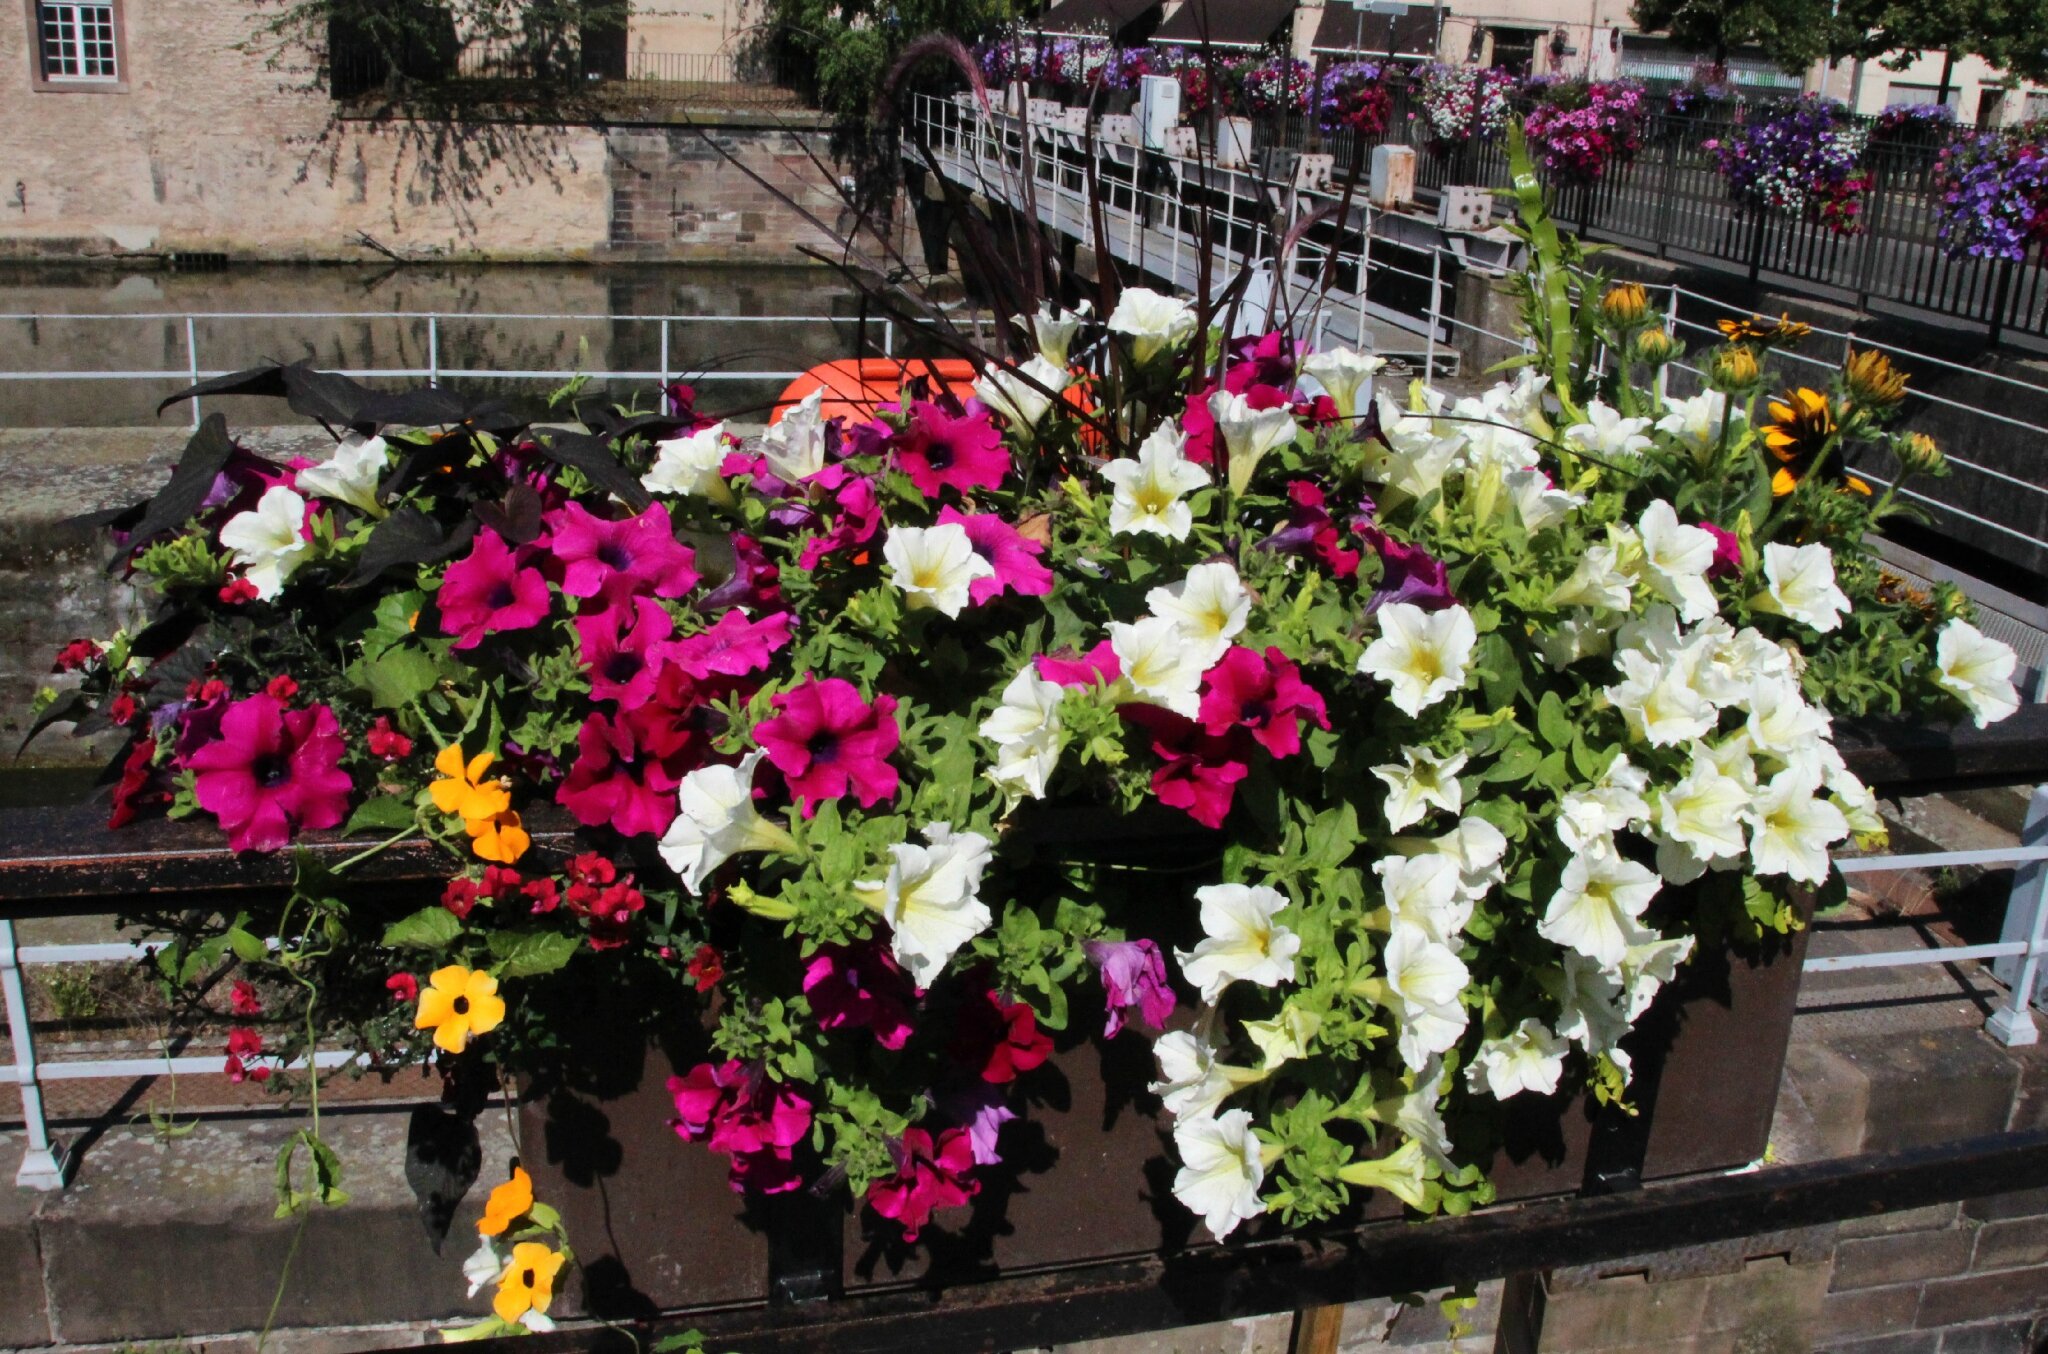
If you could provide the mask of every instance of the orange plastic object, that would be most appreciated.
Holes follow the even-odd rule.
[[[821,404],[821,417],[843,416],[859,422],[873,418],[879,405],[896,401],[902,383],[911,376],[922,376],[931,385],[944,387],[963,400],[969,397],[976,372],[972,363],[963,359],[910,359],[872,358],[839,360],[814,366],[787,386],[778,399],[769,422],[779,422],[787,409],[819,389],[826,391]]]

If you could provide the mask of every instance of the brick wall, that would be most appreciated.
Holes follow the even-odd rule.
[[[734,125],[625,128],[612,131],[609,138],[611,194],[610,246],[613,256],[651,256],[689,260],[791,258],[801,246],[830,250],[832,237],[791,208],[784,196],[834,231],[845,228],[836,170],[829,149],[829,131],[816,120],[765,116],[749,127],[734,117]]]

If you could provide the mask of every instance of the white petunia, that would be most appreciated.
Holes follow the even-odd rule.
[[[760,817],[754,809],[753,780],[755,769],[765,753],[756,749],[735,766],[715,765],[695,769],[684,776],[679,788],[680,811],[659,841],[659,855],[682,879],[690,894],[701,895],[705,878],[733,855],[755,851],[796,851],[795,843],[785,829]]]
[[[1691,684],[1683,666],[1659,664],[1640,650],[1622,650],[1616,654],[1616,665],[1625,680],[1605,689],[1606,696],[1623,715],[1631,736],[1654,747],[1669,747],[1707,736],[1718,724],[1719,713]]]
[[[1451,1166],[1452,1143],[1441,1115],[1441,1102],[1448,1078],[1441,1057],[1430,1057],[1421,1068],[1407,1074],[1413,1085],[1401,1094],[1374,1102],[1370,1117],[1403,1133],[1426,1154],[1445,1167]]]
[[[1507,847],[1506,837],[1498,827],[1482,818],[1466,817],[1450,832],[1433,839],[1430,849],[1452,861],[1458,870],[1457,888],[1461,897],[1475,903],[1504,879],[1502,863]]]
[[[1065,370],[1068,366],[1072,342],[1092,312],[1092,303],[1083,300],[1078,311],[1070,311],[1046,301],[1033,316],[1015,316],[1018,323],[1032,332],[1039,356],[1049,364]]]
[[[1433,420],[1408,416],[1383,392],[1376,397],[1380,413],[1382,435],[1386,444],[1368,464],[1367,475],[1396,493],[1419,499],[1440,489],[1446,476],[1460,465],[1464,443],[1462,432],[1439,436]]]
[[[1755,871],[1761,875],[1785,875],[1797,881],[1817,885],[1826,880],[1830,866],[1829,846],[1850,834],[1847,818],[1834,804],[1818,796],[1819,774],[1813,769],[1791,768],[1780,772],[1758,790],[1749,815],[1751,834],[1750,854]]]
[[[1767,587],[1750,602],[1755,609],[1785,616],[1824,634],[1838,628],[1842,613],[1849,609],[1850,601],[1837,585],[1831,552],[1824,544],[1816,543],[1795,547],[1773,542],[1763,549],[1763,566]]]
[[[1656,429],[1674,438],[1697,461],[1704,464],[1718,448],[1723,423],[1730,417],[1726,395],[1718,391],[1708,391],[1686,399],[1667,399],[1665,406],[1668,412],[1656,422]],[[1738,422],[1743,416],[1738,408],[1731,415]]]
[[[230,551],[232,562],[256,589],[258,597],[265,601],[275,598],[291,575],[309,559],[313,545],[301,535],[309,504],[302,496],[280,484],[266,489],[254,508],[232,517],[220,528],[219,543]]]
[[[1221,658],[1234,638],[1245,629],[1250,609],[1250,597],[1233,565],[1222,560],[1193,566],[1182,582],[1150,590],[1145,599],[1152,614],[1171,621],[1187,643],[1207,656],[1206,668]]]
[[[1406,602],[1393,602],[1378,610],[1380,633],[1358,659],[1357,670],[1389,684],[1392,704],[1412,717],[1464,687],[1477,632],[1469,611],[1457,604],[1432,613]]]
[[[1133,359],[1137,365],[1146,366],[1160,353],[1177,348],[1192,335],[1198,320],[1194,309],[1185,302],[1143,287],[1126,287],[1106,322],[1108,330],[1130,340]]]
[[[1466,1072],[1469,1087],[1503,1100],[1526,1091],[1543,1097],[1555,1093],[1562,1075],[1564,1055],[1569,1051],[1569,1043],[1555,1035],[1536,1018],[1526,1018],[1504,1038],[1485,1040]]]
[[[1587,422],[1572,425],[1565,430],[1565,438],[1597,457],[1626,463],[1635,459],[1637,453],[1651,446],[1651,440],[1644,432],[1651,426],[1648,418],[1625,418],[1617,410],[1595,397],[1586,406]]]
[[[944,523],[929,527],[892,527],[887,534],[882,551],[894,584],[904,592],[907,609],[934,608],[952,619],[970,602],[970,588],[975,581],[995,576],[994,565],[977,553],[965,527],[958,523]]]
[[[499,1280],[509,1263],[509,1257],[498,1248],[493,1237],[483,1236],[477,1250],[465,1259],[462,1269],[463,1276],[468,1283],[468,1296],[474,1298],[482,1288]]]
[[[1589,547],[1572,574],[1553,590],[1547,600],[1548,605],[1583,607],[1598,610],[1627,611],[1631,605],[1633,576],[1621,566],[1616,548],[1610,544],[1596,544]]]
[[[1468,760],[1467,754],[1461,752],[1448,758],[1439,757],[1424,747],[1403,746],[1403,764],[1384,764],[1371,768],[1373,774],[1384,782],[1389,789],[1384,811],[1391,831],[1398,832],[1423,819],[1430,805],[1456,815],[1463,807],[1462,788],[1456,777]]]
[[[1422,928],[1406,921],[1395,922],[1381,956],[1385,969],[1386,1005],[1398,1031],[1398,1049],[1408,1068],[1421,1069],[1431,1054],[1442,1053],[1459,1041],[1469,1018],[1460,998],[1471,977],[1468,968],[1452,949],[1431,939]]]
[[[381,516],[386,512],[377,497],[378,487],[388,467],[388,445],[382,436],[368,436],[352,430],[342,438],[331,458],[323,464],[300,470],[296,475],[296,484],[301,491],[315,497],[341,501],[372,515]]]
[[[1029,436],[1044,418],[1058,392],[1063,391],[1072,379],[1066,368],[1054,365],[1041,356],[1036,356],[1016,367],[990,366],[972,385],[973,393],[994,412],[1002,415],[1009,422],[1012,431],[1022,436]]]
[[[1241,980],[1265,987],[1295,980],[1295,958],[1301,947],[1300,937],[1273,919],[1289,905],[1285,895],[1267,886],[1221,884],[1204,886],[1196,891],[1205,938],[1191,951],[1174,951],[1187,980],[1200,988],[1204,1002],[1213,1004],[1231,982]]]
[[[973,831],[953,834],[948,823],[934,823],[923,830],[928,846],[901,843],[889,846],[890,864],[883,880],[857,882],[855,887],[863,902],[879,911],[891,928],[891,952],[920,988],[929,987],[954,953],[991,924],[990,910],[978,897],[978,890],[992,850],[989,839]]]
[[[1167,1112],[1181,1120],[1205,1119],[1215,1114],[1223,1101],[1238,1088],[1264,1080],[1263,1070],[1226,1065],[1216,1059],[1216,1050],[1198,1035],[1185,1031],[1171,1031],[1156,1039],[1153,1048],[1161,1079],[1148,1085],[1150,1092],[1160,1097]]]
[[[1619,1056],[1618,1043],[1629,1031],[1631,1023],[1624,1010],[1625,992],[1620,970],[1573,951],[1563,955],[1561,967],[1556,973],[1556,995],[1561,1012],[1555,1026],[1557,1035],[1580,1044],[1589,1053],[1607,1052],[1626,1068],[1626,1061]]]
[[[1584,497],[1560,490],[1546,473],[1536,467],[1511,470],[1502,479],[1524,530],[1533,535],[1563,520],[1568,513],[1584,504]]]
[[[656,494],[692,495],[723,503],[732,503],[732,493],[721,472],[728,449],[725,438],[725,424],[720,422],[681,437],[657,442],[655,463],[641,479],[643,487]]]
[[[1713,536],[1700,527],[1680,524],[1672,505],[1659,499],[1646,510],[1638,526],[1644,553],[1643,579],[1654,592],[1677,608],[1681,617],[1690,624],[1699,622],[1714,614],[1718,606],[1705,574],[1713,564],[1715,544]]]
[[[1632,1023],[1646,1011],[1659,990],[1676,976],[1677,968],[1693,953],[1695,937],[1683,936],[1669,939],[1658,937],[1631,946],[1621,962],[1620,971],[1623,989],[1621,1007],[1623,1014]]]
[[[1684,845],[1699,861],[1738,858],[1746,849],[1742,817],[1750,802],[1750,790],[1740,782],[1724,774],[1710,762],[1696,760],[1682,779],[1661,791],[1656,810],[1656,829],[1662,838]]]
[[[1953,619],[1942,629],[1937,640],[1935,682],[1964,702],[1979,729],[2004,719],[2017,711],[2019,701],[2011,679],[2016,660],[2011,647],[1983,635],[1976,627],[1961,619]]]
[[[1254,409],[1243,394],[1219,390],[1210,396],[1208,406],[1215,425],[1216,436],[1222,440],[1226,451],[1227,481],[1233,493],[1244,493],[1259,462],[1265,455],[1294,441],[1300,432],[1290,409],[1284,405],[1265,409]]]
[[[826,421],[822,416],[822,386],[785,411],[782,418],[767,429],[761,440],[761,450],[775,476],[787,483],[796,484],[823,470],[826,447]]]
[[[1656,873],[1617,854],[1579,854],[1572,856],[1538,926],[1538,933],[1554,943],[1608,965],[1618,964],[1630,946],[1648,934],[1635,923],[1662,886]]]
[[[1308,1047],[1323,1023],[1323,1016],[1289,1002],[1273,1017],[1265,1020],[1244,1022],[1243,1027],[1247,1036],[1261,1052],[1263,1069],[1273,1069],[1289,1061],[1307,1056]]]
[[[1787,762],[1812,752],[1830,728],[1826,714],[1808,704],[1797,681],[1787,675],[1759,679],[1751,683],[1744,699],[1749,711],[1744,728],[1751,750],[1764,753]]]
[[[1536,637],[1538,648],[1553,670],[1560,670],[1585,658],[1601,656],[1611,651],[1619,618],[1614,612],[1598,612],[1584,608],[1576,608],[1570,613],[1553,621],[1550,627]]]
[[[1201,679],[1210,665],[1209,655],[1188,643],[1173,619],[1149,615],[1133,623],[1111,622],[1108,627],[1111,645],[1121,667],[1122,678],[1140,701],[1165,707],[1191,720],[1199,713]]]
[[[1453,404],[1453,416],[1461,420],[1460,431],[1464,439],[1464,468],[1468,475],[1482,475],[1490,471],[1501,475],[1534,469],[1541,458],[1535,439],[1506,421],[1497,399],[1473,399],[1468,397]],[[1489,396],[1505,388],[1496,386]]]
[[[1253,1134],[1250,1112],[1239,1109],[1212,1118],[1177,1123],[1174,1133],[1176,1152],[1183,1164],[1174,1178],[1173,1193],[1184,1206],[1201,1217],[1213,1236],[1220,1241],[1243,1223],[1266,1212],[1259,1194],[1264,1175],[1261,1145]]]
[[[1383,900],[1392,921],[1416,924],[1433,940],[1441,944],[1454,945],[1474,909],[1474,902],[1461,891],[1458,864],[1449,856],[1432,852],[1412,857],[1389,856],[1374,863],[1373,870],[1380,880]]]
[[[1177,541],[1185,540],[1192,526],[1192,511],[1181,497],[1210,484],[1208,472],[1186,459],[1183,450],[1186,435],[1170,420],[1159,425],[1142,443],[1135,458],[1112,459],[1100,472],[1114,487],[1110,518],[1111,534],[1149,532]]]
[[[986,774],[1013,802],[1020,798],[1043,799],[1048,779],[1056,767],[1065,737],[1059,712],[1066,688],[1040,676],[1030,664],[1015,674],[1002,693],[1001,702],[979,727],[980,735],[998,746],[997,764]]]
[[[1301,364],[1301,373],[1314,380],[1335,404],[1341,417],[1348,419],[1354,418],[1371,398],[1373,378],[1386,364],[1387,359],[1342,347],[1336,347],[1311,354]]]

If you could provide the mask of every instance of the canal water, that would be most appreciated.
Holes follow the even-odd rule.
[[[885,336],[879,316],[863,316],[858,293],[822,267],[691,265],[402,266],[236,265],[218,273],[39,265],[0,267],[0,373],[29,373],[31,379],[0,378],[0,427],[157,426],[156,402],[185,385],[194,362],[203,371],[235,370],[272,360],[309,360],[326,369],[419,370],[422,376],[369,380],[392,388],[423,384],[431,367],[449,388],[503,396],[531,406],[561,382],[555,378],[479,379],[446,372],[661,371],[662,327],[644,317],[691,316],[668,324],[668,371],[717,373],[697,383],[701,405],[718,414],[744,414],[774,399],[787,377],[730,378],[737,373],[798,371],[825,360],[881,352]],[[280,401],[228,399],[211,402],[235,425],[293,422]],[[653,380],[610,383],[609,393],[651,399]],[[87,381],[62,375],[86,370],[173,374]],[[183,409],[166,412],[162,424],[190,419]]]

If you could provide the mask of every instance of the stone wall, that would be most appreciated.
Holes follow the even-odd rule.
[[[834,232],[847,228],[826,125],[813,117],[796,122],[786,115],[764,115],[750,124],[733,114],[721,125],[647,126],[614,129],[609,135],[611,206],[609,242],[612,256],[725,261],[743,257],[790,258],[804,245],[832,252],[833,237],[790,207],[792,202]]]

